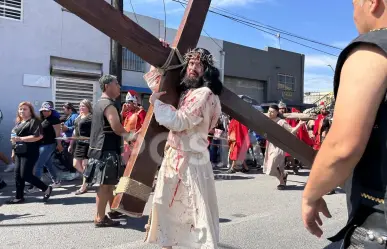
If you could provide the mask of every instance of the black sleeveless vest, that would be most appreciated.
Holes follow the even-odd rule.
[[[121,153],[121,136],[116,135],[113,131],[108,121],[104,115],[104,111],[108,106],[113,105],[116,109],[119,114],[119,109],[115,104],[114,100],[106,98],[99,99],[94,108],[92,119],[92,124],[90,136],[90,144],[88,154],[88,158],[100,159],[105,151],[116,152],[119,156]]]
[[[381,207],[387,215],[387,193],[386,189],[387,185],[387,97],[380,104],[373,129],[364,153],[361,159],[355,168],[353,173],[352,182],[350,189],[346,189],[349,213],[349,222],[357,215],[357,211],[360,205],[366,202],[367,206],[376,207]],[[351,42],[342,52],[339,57],[336,68],[334,79],[334,94],[336,98],[340,82],[340,76],[343,65],[351,52],[358,46],[366,44],[377,47],[386,53],[387,60],[387,30],[377,30],[361,35]],[[381,200],[385,200],[383,205],[372,200],[372,197],[380,198]]]

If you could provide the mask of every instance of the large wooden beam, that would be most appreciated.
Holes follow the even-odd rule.
[[[54,0],[84,20],[94,27],[117,41],[152,65],[157,66],[163,66],[172,49],[163,47],[158,39],[107,3],[103,0]],[[221,99],[223,111],[263,136],[277,146],[301,160],[304,164],[311,165],[314,157],[314,151],[308,146],[249,105],[225,87]],[[160,163],[162,153],[165,143],[166,136],[168,131],[156,123],[153,116],[153,107],[150,106],[140,135],[126,169],[124,175],[147,186],[152,187],[154,175]],[[196,47],[211,0],[190,0],[176,37],[172,45],[178,48],[182,54],[190,48]],[[147,200],[141,200],[133,196],[125,194],[117,194],[112,209],[134,216],[141,216]],[[161,82],[160,90],[164,90],[168,93],[160,99],[168,104],[177,105],[179,97],[175,87],[180,81],[179,69],[166,73]],[[178,63],[177,58],[173,58],[172,65]],[[153,144],[155,136],[160,143]]]
[[[272,143],[301,161],[305,166],[311,166],[315,156],[315,151],[305,143],[300,140],[289,132],[275,123],[262,113],[251,106],[251,105],[244,101],[228,89],[224,87],[224,90],[220,97],[222,105],[222,111],[234,118],[252,130],[263,136]]]
[[[158,39],[129,18],[104,0],[53,0],[64,7],[69,11],[76,15],[80,18],[119,43],[142,58],[150,64],[156,66],[162,66],[164,63],[170,52],[170,48],[164,48]]]

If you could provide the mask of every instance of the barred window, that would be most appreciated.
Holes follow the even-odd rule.
[[[0,0],[0,18],[2,18],[14,20],[22,20],[22,14],[23,0]]]
[[[295,90],[295,80],[294,76],[282,74],[278,74],[277,87],[278,90],[290,91],[294,92]]]
[[[125,70],[140,72],[145,72],[145,61],[141,58],[126,48],[123,48],[122,55],[122,69]]]

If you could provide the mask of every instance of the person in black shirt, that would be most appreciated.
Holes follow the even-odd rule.
[[[42,123],[43,137],[40,142],[39,153],[39,157],[36,163],[35,175],[39,178],[42,176],[43,171],[43,167],[46,167],[51,176],[53,182],[52,187],[60,187],[60,182],[57,176],[56,170],[54,168],[52,162],[52,156],[56,149],[60,152],[62,152],[63,148],[60,140],[56,140],[57,137],[60,137],[60,119],[53,115],[53,108],[48,102],[44,102],[39,110],[40,112]]]
[[[114,198],[113,191],[120,178],[121,164],[121,150],[122,136],[127,143],[134,141],[138,133],[127,133],[122,124],[119,108],[116,104],[115,99],[120,97],[120,86],[116,78],[111,75],[103,75],[99,81],[102,92],[102,96],[95,105],[92,118],[92,124],[90,138],[90,142],[88,154],[89,159],[87,167],[84,174],[86,178],[87,183],[91,183],[96,178],[96,183],[100,185],[96,198],[97,210],[97,214],[94,221],[96,227],[108,227],[121,225],[118,221],[111,220],[119,216],[119,212],[110,212],[108,217],[105,213],[107,203],[112,204]]]
[[[81,101],[79,106],[80,114],[75,120],[75,126],[72,137],[85,137],[90,138],[92,119],[92,114],[93,110],[92,108],[92,104],[89,100],[85,99]],[[74,157],[73,164],[74,168],[78,170],[82,175],[87,167],[88,155],[87,157],[89,146],[89,140],[75,140],[77,141],[72,140],[68,149],[69,153],[74,153]],[[83,178],[83,183],[80,189],[75,192],[75,195],[79,195],[87,192],[86,178]]]
[[[48,200],[52,191],[52,187],[45,184],[38,178],[33,175],[33,169],[36,161],[37,161],[39,153],[39,147],[38,143],[42,138],[42,127],[40,121],[35,117],[33,105],[28,102],[23,102],[19,104],[18,113],[16,120],[16,125],[12,131],[11,140],[13,145],[12,156],[15,163],[16,197],[6,203],[11,204],[15,204],[24,202],[24,194],[25,182],[28,182],[39,189],[44,192],[44,201]]]
[[[329,131],[331,124],[331,116],[329,115],[325,117],[322,122],[320,134],[320,139],[321,143],[323,142]]]

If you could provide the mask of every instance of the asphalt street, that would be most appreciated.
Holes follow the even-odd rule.
[[[325,197],[334,218],[324,220],[324,236],[320,239],[311,236],[304,228],[301,219],[300,207],[302,191],[308,176],[308,171],[303,171],[298,175],[288,175],[288,190],[278,191],[276,179],[265,175],[253,169],[249,174],[238,173],[231,175],[226,175],[221,171],[216,171],[216,185],[219,205],[221,241],[219,247],[225,249],[255,249],[259,248],[270,249],[299,249],[303,248],[316,249],[322,248],[329,243],[326,238],[334,234],[345,222],[347,218],[345,199],[344,193],[339,193]],[[19,205],[5,205],[0,206],[0,248],[20,248],[43,249],[47,248],[64,249],[92,248],[117,249],[137,248],[142,249],[159,247],[143,243],[145,232],[144,226],[148,220],[149,208],[149,201],[144,213],[144,217],[139,219],[127,218],[121,219],[121,227],[115,228],[95,228],[92,221],[95,213],[95,190],[80,196],[73,195],[79,185],[79,181],[63,182],[63,187],[55,189],[49,202],[45,204],[41,201],[42,197],[41,193],[30,194],[26,196],[27,202]],[[2,204],[13,195],[14,185],[12,173],[0,173],[9,185],[0,194],[0,204]]]

